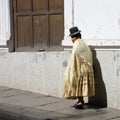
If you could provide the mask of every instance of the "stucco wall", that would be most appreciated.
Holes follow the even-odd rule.
[[[8,53],[8,52],[7,48],[6,50],[0,50],[0,85],[7,86],[14,88],[22,89],[44,94],[61,97],[62,95],[62,81],[64,72],[68,62],[69,56],[70,58],[71,51],[57,52],[52,52],[22,53]],[[119,102],[120,96],[119,98],[120,92],[120,81],[120,51],[110,50],[97,50],[93,51],[94,64],[95,76],[96,95],[95,97],[90,99],[89,101],[94,104],[97,104],[105,106],[107,103],[108,107],[119,108],[120,110],[120,100]]]
[[[96,95],[94,98],[90,98],[89,101],[94,104],[99,104],[105,106],[106,104],[110,107],[116,108],[120,108],[119,96],[120,92],[120,62],[120,49],[107,49],[106,46],[115,48],[115,46],[120,46],[120,9],[119,5],[120,1],[118,0],[97,0],[99,1],[94,0],[88,1],[90,0],[64,0],[64,29],[65,27],[64,39],[61,43],[65,46],[72,46],[72,43],[69,37],[69,28],[76,25],[82,30],[82,37],[86,40],[87,44],[98,46],[104,46],[105,49],[96,49],[93,53],[94,62],[95,76]],[[0,85],[8,86],[14,88],[32,91],[34,92],[52,95],[62,97],[62,80],[65,69],[69,58],[72,51],[54,52],[43,52],[15,53],[17,52],[12,53],[8,53],[8,49],[0,49]],[[6,45],[6,41],[10,38],[10,20],[9,0],[0,0],[0,41],[0,45]]]
[[[118,0],[74,0],[74,25],[80,26],[79,27],[82,31],[83,38],[86,39],[120,39],[120,6],[119,8],[120,1]]]

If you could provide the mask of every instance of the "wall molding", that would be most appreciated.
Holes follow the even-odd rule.
[[[0,45],[4,45],[2,46],[6,45],[7,40],[10,38],[10,11],[9,0],[0,0]]]
[[[120,50],[120,39],[108,39],[110,40],[106,39],[108,40],[104,39],[100,40],[102,39],[84,39],[84,40],[87,44],[88,45],[92,47],[93,49],[98,50]],[[72,50],[73,43],[72,42],[70,38],[69,39],[63,40],[62,41],[62,45],[64,48],[64,50]]]

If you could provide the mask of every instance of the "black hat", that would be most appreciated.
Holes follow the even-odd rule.
[[[78,27],[73,27],[69,29],[70,32],[69,36],[73,36],[81,32],[82,31],[78,30]]]

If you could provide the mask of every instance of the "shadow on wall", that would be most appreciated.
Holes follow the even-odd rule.
[[[100,64],[96,56],[96,52],[92,47],[91,49],[93,56],[93,65],[94,71],[95,85],[95,96],[93,97],[89,97],[88,103],[96,106],[103,107],[107,107],[107,95],[105,86],[102,75]]]

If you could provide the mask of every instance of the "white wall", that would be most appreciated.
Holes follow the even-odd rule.
[[[120,9],[119,4],[120,6],[120,0],[74,0],[74,25],[77,25],[82,30],[83,38],[88,39],[120,39]]]
[[[65,37],[62,43],[65,46],[72,46],[72,41],[71,43],[69,36],[68,38],[69,32],[69,28],[73,26],[78,26],[81,31],[82,35],[82,38],[86,40],[86,41],[89,45],[100,46],[120,46],[120,10],[119,3],[120,5],[120,0],[65,0]]]
[[[1,48],[0,53],[0,85],[7,86],[24,90],[27,90],[39,93],[51,95],[60,97],[62,93],[62,82],[64,71],[67,65],[68,59],[70,55],[70,52],[33,52],[25,53],[27,52],[8,53],[8,51],[6,50],[2,50]]]
[[[69,58],[71,54],[71,51],[57,52],[39,52],[19,53],[10,53],[9,54],[7,50],[0,50],[0,85],[19,89],[26,90],[39,93],[60,97],[62,96],[62,83],[64,72],[66,68],[68,61]],[[119,85],[120,77],[120,51],[106,50],[96,50],[93,54],[94,62],[95,78],[96,94],[94,98],[92,98],[92,103],[99,105],[104,105],[107,103],[108,107],[116,108],[120,109],[120,100],[119,102],[120,96],[120,83]]]
[[[24,52],[22,53],[18,52],[10,53],[9,54],[7,49],[0,49],[0,85],[2,85],[20,89],[27,90],[39,93],[47,94],[61,97],[62,93],[62,80],[65,69],[69,58],[72,51],[55,52],[29,53]],[[120,46],[120,15],[119,0],[65,0],[65,36],[63,41],[63,45],[67,46],[71,46],[72,42],[70,41],[70,37],[68,37],[69,33],[69,28],[76,25],[82,30],[82,34],[87,43],[92,45],[99,46]],[[108,107],[119,108],[120,110],[119,93],[120,89],[119,85],[120,75],[120,49],[114,49],[114,51],[112,47],[110,49],[104,48],[106,49],[96,49],[96,58],[94,62],[95,66],[96,78],[96,91],[97,93],[94,99],[95,103],[102,104],[106,102],[107,99]],[[10,36],[10,27],[9,21],[10,23],[9,14],[9,7],[8,0],[0,0],[0,45],[6,44],[6,40],[8,40]]]

